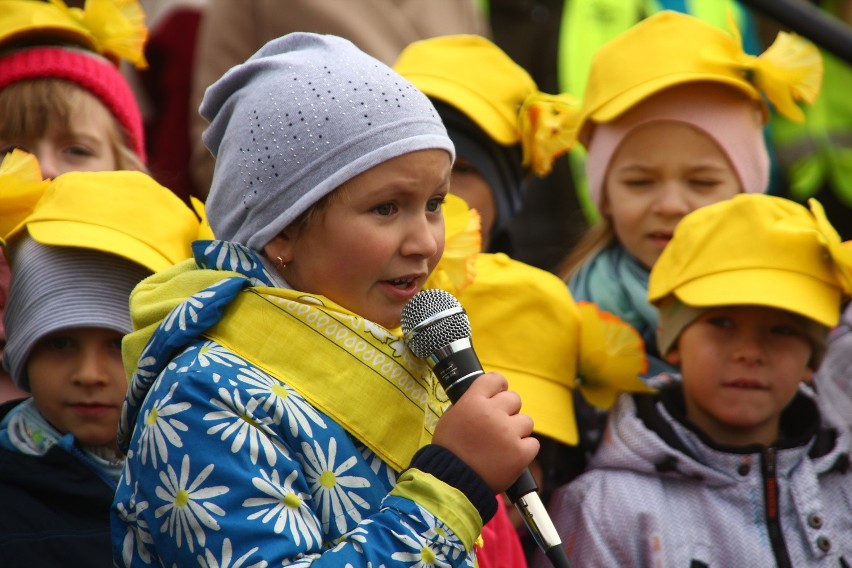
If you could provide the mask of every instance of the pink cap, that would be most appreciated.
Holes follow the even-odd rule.
[[[588,152],[586,166],[590,197],[600,210],[606,174],[613,156],[625,138],[638,127],[657,121],[672,121],[688,124],[703,132],[716,142],[734,169],[744,193],[766,193],[769,181],[769,158],[763,134],[763,114],[757,104],[732,88],[709,81],[677,85],[656,93],[610,122],[594,124],[589,140],[586,144]]]

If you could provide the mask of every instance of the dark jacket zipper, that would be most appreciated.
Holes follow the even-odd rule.
[[[778,501],[779,497],[776,467],[777,452],[775,447],[766,447],[762,453],[762,474],[764,485],[764,499],[767,528],[771,545],[777,561],[778,568],[793,568],[785,543],[778,510]]]

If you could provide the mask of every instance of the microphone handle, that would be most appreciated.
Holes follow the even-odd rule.
[[[525,468],[522,474],[505,492],[520,513],[525,524],[539,547],[545,554],[555,568],[571,568],[570,564],[557,531],[538,494],[538,487],[529,469]],[[445,353],[432,369],[453,404],[464,394],[475,379],[485,373],[472,347]]]

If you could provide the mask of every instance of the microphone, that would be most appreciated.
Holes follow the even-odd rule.
[[[422,290],[410,299],[403,308],[401,322],[405,342],[413,353],[429,365],[452,402],[456,402],[468,388],[484,371],[472,345],[470,324],[466,313],[456,298],[452,294],[440,289]],[[537,543],[555,568],[570,568],[561,540],[537,492],[538,488],[530,472],[528,468],[506,492],[508,496],[520,513],[527,527]]]

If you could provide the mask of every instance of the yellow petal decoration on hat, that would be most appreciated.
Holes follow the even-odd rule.
[[[596,407],[605,410],[611,407],[621,392],[654,392],[654,389],[645,384],[638,376],[647,371],[647,360],[645,356],[644,342],[638,332],[631,326],[614,315],[598,309],[595,304],[588,302],[577,302],[582,321],[581,329],[577,387],[587,402]]]
[[[754,61],[754,80],[779,112],[792,120],[800,122],[804,120],[804,114],[795,103],[802,101],[808,104],[814,103],[820,91],[823,75],[823,65],[822,58],[816,46],[797,35],[785,32],[780,32],[771,46]]]
[[[842,242],[840,236],[831,224],[825,214],[823,206],[816,200],[812,198],[807,201],[821,240],[825,246],[833,262],[834,272],[844,296],[849,297],[852,293],[852,241]]]
[[[63,0],[50,0],[52,4],[85,27],[92,34],[97,52],[109,57],[126,59],[140,70],[149,67],[144,55],[144,47],[148,33],[145,23],[145,14],[137,0],[87,0],[83,9],[67,6]]]
[[[19,149],[16,149],[6,155],[0,165],[0,214],[0,235],[3,239],[32,212],[36,204],[41,198],[50,184],[50,180],[43,180],[40,166],[36,157]]]
[[[795,34],[784,32],[779,32],[774,42],[759,56],[755,57],[742,51],[741,34],[732,17],[729,16],[729,29],[740,45],[740,52],[731,58],[715,45],[707,49],[707,56],[709,60],[739,68],[744,72],[747,79],[760,89],[778,112],[787,118],[796,122],[803,122],[805,117],[803,112],[797,105],[798,101],[813,105],[820,91],[823,75],[823,64],[822,57],[817,47],[809,41]]]
[[[522,151],[522,165],[531,169],[537,176],[546,176],[551,170],[553,161],[558,157],[570,151],[576,141],[577,128],[579,124],[580,104],[575,98],[566,93],[555,95],[538,92],[534,92],[527,97],[521,107],[519,117]]]
[[[481,249],[480,217],[477,211],[469,208],[464,199],[449,193],[443,205],[443,212],[445,224],[445,246],[443,256],[425,284],[426,289],[439,288],[456,295],[473,282],[476,272],[475,268],[476,258]]]

